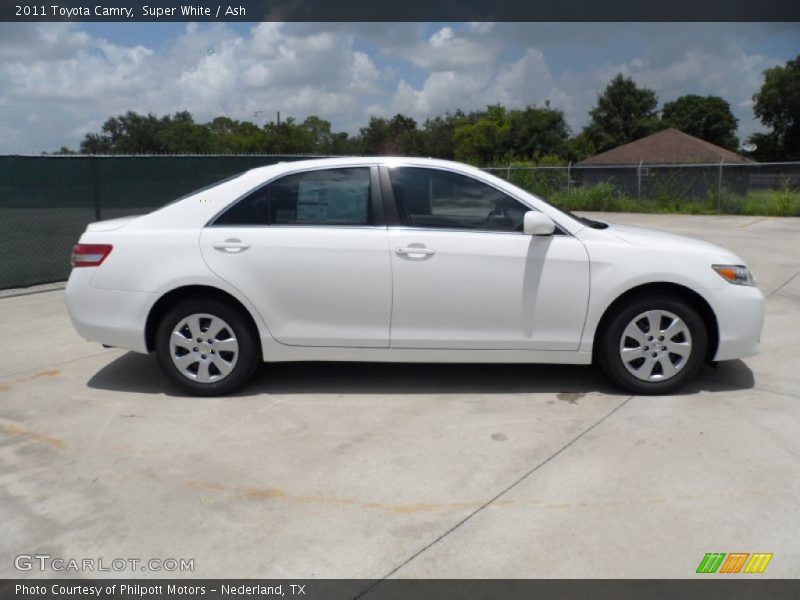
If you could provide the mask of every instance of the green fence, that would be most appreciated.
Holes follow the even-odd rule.
[[[0,289],[27,286],[67,279],[70,269],[69,259],[71,250],[89,222],[148,212],[185,194],[231,175],[256,167],[308,157],[244,155],[240,156],[96,156],[50,157],[0,156]]]

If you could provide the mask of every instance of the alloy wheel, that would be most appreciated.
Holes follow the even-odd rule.
[[[172,330],[169,342],[170,356],[174,365],[182,375],[188,379],[201,383],[212,383],[222,380],[232,372],[239,358],[239,343],[232,328],[222,319],[212,314],[196,313],[181,319]]]
[[[653,382],[665,381],[675,376],[687,363],[692,351],[692,340],[689,328],[682,318],[671,312],[663,310],[649,310],[634,317],[623,330],[619,346],[619,354],[624,366],[633,376],[642,381]]]

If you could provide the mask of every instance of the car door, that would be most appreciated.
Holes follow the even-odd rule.
[[[388,252],[386,227],[381,223],[382,213],[376,167],[359,166],[311,170],[285,175],[250,193],[216,218],[201,234],[202,255],[213,272],[244,294],[256,307],[276,340],[289,345],[312,346],[388,347],[391,304],[391,267]]]
[[[549,236],[533,236],[522,233],[523,216],[530,208],[504,192],[473,177],[441,169],[406,166],[381,167],[384,195],[389,203],[386,214],[397,212],[388,232],[393,274],[393,299],[391,337],[391,348],[578,350],[589,298],[589,258],[581,241],[560,230]]]

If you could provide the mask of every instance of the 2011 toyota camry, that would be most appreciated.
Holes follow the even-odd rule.
[[[143,353],[155,351],[162,369],[174,384],[195,395],[227,394],[247,381],[261,361],[494,362],[600,364],[613,381],[634,394],[664,394],[680,388],[703,363],[745,357],[758,352],[765,300],[745,262],[733,253],[706,242],[652,230],[608,224],[563,212],[508,182],[469,166],[441,160],[379,157],[325,159],[276,164],[249,171],[182,198],[147,215],[90,224],[74,249],[66,297],[71,319],[80,334],[90,340]]]

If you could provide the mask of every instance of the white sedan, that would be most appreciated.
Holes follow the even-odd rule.
[[[702,363],[748,357],[758,351],[765,301],[743,259],[725,249],[702,241],[646,229],[606,224],[563,212],[510,183],[469,166],[441,160],[379,157],[325,159],[284,163],[254,169],[187,196],[144,216],[91,223],[74,249],[66,299],[77,332],[91,341],[144,353],[155,351],[166,376],[184,391],[202,395],[225,394],[247,382],[261,361],[489,362],[599,364],[615,383],[636,394],[671,393],[692,377]]]

